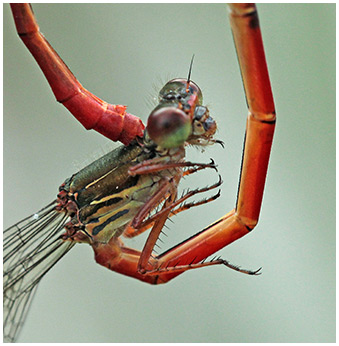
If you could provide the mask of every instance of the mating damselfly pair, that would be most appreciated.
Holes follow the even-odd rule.
[[[201,169],[215,168],[214,163],[191,163],[185,161],[185,145],[213,145],[216,125],[202,101],[202,94],[198,86],[188,78],[171,80],[159,93],[159,105],[151,112],[145,132],[142,121],[126,112],[125,106],[110,105],[100,100],[82,87],[40,33],[29,6],[18,4],[12,6],[19,34],[36,59],[47,78],[58,101],[64,104],[86,128],[94,128],[111,139],[121,141],[124,145],[83,169],[62,184],[56,200],[38,213],[5,231],[4,294],[7,313],[5,317],[5,337],[12,341],[23,321],[37,284],[45,273],[77,242],[89,243],[94,251],[96,261],[110,269],[152,284],[166,282],[187,270],[215,264],[225,264],[237,269],[220,258],[211,261],[205,260],[208,256],[247,233],[255,226],[258,218],[274,126],[274,109],[266,67],[264,57],[255,7],[236,5],[231,14],[235,42],[257,42],[250,55],[246,47],[240,47],[239,55],[247,96],[256,95],[248,99],[250,110],[241,178],[236,209],[182,243],[157,256],[152,253],[160,232],[168,217],[193,206],[215,199],[218,193],[200,202],[185,202],[188,197],[219,187],[221,180],[208,187],[190,191],[184,196],[177,196],[177,186],[182,176],[192,174]],[[126,248],[121,241],[122,236],[133,237],[149,229],[149,236],[142,251]],[[262,84],[260,89],[253,81],[247,69],[256,59],[261,61],[261,66],[256,76]]]

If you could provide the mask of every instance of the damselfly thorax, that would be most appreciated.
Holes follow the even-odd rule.
[[[157,191],[161,182],[168,181],[169,189],[176,187],[182,175],[182,167],[171,168],[154,173],[133,176],[129,175],[129,169],[145,161],[160,158],[153,147],[149,149],[136,140],[128,146],[122,146],[107,154],[68,179],[62,184],[58,198],[59,204],[56,208],[61,212],[66,211],[72,218],[66,226],[67,232],[62,239],[83,242],[97,242],[106,243],[113,237],[119,237],[126,227],[137,214],[140,209]],[[161,160],[172,162],[180,162],[184,156],[184,148],[174,156],[166,155]],[[167,192],[162,198],[167,198]]]

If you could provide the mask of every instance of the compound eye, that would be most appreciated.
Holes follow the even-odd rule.
[[[197,84],[192,81],[190,81],[189,85],[189,89],[192,94],[195,93],[198,95],[199,99],[203,100],[202,99],[202,94],[201,90]]]
[[[168,101],[172,101],[176,99],[176,95],[172,92],[168,92],[167,94],[164,94],[162,98]]]
[[[207,110],[205,106],[196,106],[194,113],[194,118],[195,120],[199,120],[205,115]]]
[[[173,107],[160,107],[160,108],[153,110],[148,119],[147,126],[147,131],[150,138],[158,145],[164,148],[173,148],[178,147],[183,145],[190,135],[192,131],[192,126],[190,116],[183,111],[177,108]]]

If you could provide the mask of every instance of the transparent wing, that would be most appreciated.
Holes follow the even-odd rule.
[[[3,277],[3,300],[4,308],[3,325],[4,341],[13,342],[17,336],[20,329],[23,324],[31,302],[38,284],[43,276],[73,247],[74,243],[60,239],[67,217],[64,213],[60,213],[55,210],[56,200],[38,212],[28,217],[4,231],[4,243],[3,252],[4,256],[3,265],[4,270]]]

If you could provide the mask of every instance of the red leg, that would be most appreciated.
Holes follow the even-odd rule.
[[[144,274],[148,272],[158,268],[158,264],[157,261],[152,262],[153,257],[152,252],[162,230],[169,215],[170,211],[166,212],[157,218],[147,239],[144,247],[141,253],[138,265],[138,272]],[[165,202],[163,209],[164,209],[174,201],[176,194],[176,189],[169,197]]]
[[[114,141],[120,141],[124,144],[129,144],[135,137],[143,135],[144,126],[141,120],[137,117],[126,112],[126,107],[121,105],[114,105],[106,103],[88,91],[80,84],[66,65],[50,45],[41,33],[33,13],[31,6],[28,4],[11,4],[11,7],[18,34],[33,56],[39,65],[47,80],[58,102],[62,103],[81,123],[87,129],[93,129]]]
[[[112,238],[110,242],[106,244],[99,243],[92,245],[93,249],[95,253],[95,259],[97,263],[103,265],[109,269],[134,278],[153,284],[157,284],[157,277],[153,276],[149,276],[139,273],[138,269],[138,265],[141,253],[136,250],[123,247],[121,243],[118,238]]]
[[[92,245],[95,255],[95,259],[97,263],[106,267],[111,270],[137,279],[152,284],[158,284],[165,283],[173,277],[182,273],[185,271],[213,265],[218,265],[222,264],[234,270],[251,275],[256,275],[261,270],[253,271],[243,270],[222,259],[218,259],[203,263],[192,263],[181,265],[177,263],[172,267],[167,265],[150,255],[150,252],[144,250],[141,252],[130,248],[124,247],[121,241],[117,238],[112,238],[109,243],[105,244],[97,243]],[[154,226],[160,231],[165,220],[165,218],[157,221],[158,224]],[[150,269],[143,269],[147,266]]]
[[[257,224],[259,216],[263,194],[271,147],[274,131],[276,118],[274,102],[267,67],[258,18],[255,5],[247,4],[232,4],[230,18],[235,43],[237,50],[249,111],[247,122],[246,137],[241,175],[240,179],[241,183],[239,187],[237,206],[237,213],[245,224],[251,229]]]

